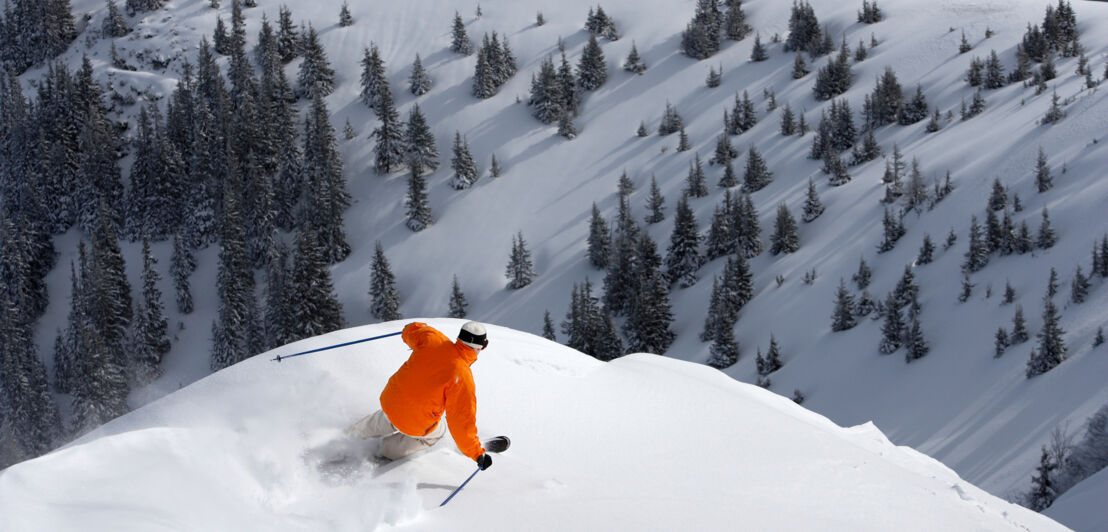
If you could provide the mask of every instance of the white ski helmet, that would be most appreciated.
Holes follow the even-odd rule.
[[[488,341],[485,328],[481,323],[473,321],[469,321],[462,326],[458,336],[458,340],[475,350],[483,349],[488,346]]]

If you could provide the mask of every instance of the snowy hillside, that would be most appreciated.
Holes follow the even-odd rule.
[[[950,172],[954,192],[933,208],[905,215],[906,233],[890,252],[876,253],[882,234],[884,159],[850,167],[851,182],[834,188],[809,154],[814,135],[781,136],[781,108],[769,111],[767,93],[815,126],[831,102],[816,101],[811,87],[827,57],[809,61],[810,75],[792,78],[794,55],[771,37],[787,37],[790,1],[743,1],[749,22],[770,54],[766,62],[750,62],[755,37],[724,42],[719,53],[701,62],[682,55],[679,42],[696,2],[609,0],[601,5],[619,26],[620,40],[601,40],[609,81],[585,95],[574,140],[535,120],[527,103],[531,77],[561,41],[575,66],[589,37],[583,26],[593,0],[570,0],[549,4],[504,0],[476,2],[351,2],[354,25],[338,27],[339,1],[262,0],[245,12],[248,47],[256,43],[263,13],[273,22],[282,3],[317,30],[336,74],[336,90],[326,100],[336,132],[349,122],[358,136],[339,142],[353,204],[344,214],[352,254],[331,270],[348,325],[372,323],[367,292],[375,241],[380,241],[396,275],[404,316],[445,316],[454,274],[469,301],[469,318],[537,335],[547,310],[558,324],[567,313],[573,285],[590,279],[598,293],[606,273],[590,266],[585,252],[592,203],[613,226],[618,208],[617,179],[625,171],[636,187],[629,197],[633,214],[664,254],[691,160],[700,154],[712,193],[689,201],[703,235],[722,196],[720,166],[706,166],[737,95],[747,92],[756,106],[757,126],[732,137],[740,177],[751,145],[763,155],[775,179],[753,195],[767,247],[779,203],[799,219],[810,178],[827,210],[816,221],[800,224],[797,252],[750,259],[754,290],[734,329],[742,356],[725,374],[748,384],[756,381],[755,352],[768,350],[771,334],[780,346],[785,367],[772,374],[770,392],[806,395],[804,406],[845,427],[872,422],[895,443],[918,449],[999,498],[1027,492],[1041,449],[1056,426],[1075,431],[1108,400],[1108,346],[1091,347],[1098,327],[1108,326],[1108,280],[1095,276],[1086,302],[1070,303],[1069,285],[1078,264],[1088,273],[1090,252],[1108,231],[1108,93],[1086,88],[1075,58],[1056,58],[1058,76],[1041,95],[1019,83],[984,92],[985,112],[963,121],[958,111],[976,92],[963,79],[972,59],[996,50],[1008,72],[1016,66],[1015,49],[1028,25],[1043,21],[1044,0],[883,0],[886,20],[869,26],[855,21],[861,2],[810,0],[820,23],[852,48],[876,41],[864,61],[851,61],[854,84],[843,96],[857,113],[886,67],[892,67],[909,97],[917,84],[941,116],[942,130],[928,134],[926,122],[878,127],[875,137],[889,159],[896,144],[908,161],[917,158],[929,186]],[[1041,523],[975,490],[920,456],[884,444],[877,429],[836,429],[780,400],[682,364],[638,356],[603,366],[515,335],[520,350],[490,360],[482,389],[482,429],[518,437],[518,447],[466,490],[490,503],[523,492],[520,514],[504,515],[504,529],[531,512],[571,519],[568,507],[582,507],[583,525],[600,526],[612,505],[625,505],[629,517],[659,528],[688,513],[715,525],[746,518],[750,509],[796,503],[780,512],[752,514],[765,528],[852,518],[872,510],[893,523],[843,521],[841,527],[938,528],[974,516],[1004,528],[1003,511],[1020,523]],[[286,459],[334,438],[336,430],[372,405],[399,352],[353,361],[338,355],[275,368],[259,357],[102,430],[119,436],[86,442],[3,474],[4,488],[50,486],[50,472],[95,457],[125,455],[137,447],[195,477],[182,496],[252,509],[236,515],[278,520],[273,528],[297,528],[296,514],[317,520],[332,504],[402,493],[379,519],[398,523],[418,500],[425,507],[469,467],[461,458],[440,447],[422,463],[352,480],[353,486],[402,485],[370,496],[345,484],[322,486],[304,464]],[[132,33],[109,40],[97,34],[106,10],[101,0],[73,0],[74,13],[91,15],[87,29],[62,57],[74,69],[87,52],[98,80],[126,94],[164,102],[174,90],[183,59],[194,61],[199,40],[230,19],[230,1],[216,11],[207,0],[175,0],[156,11],[129,18]],[[442,165],[427,177],[434,225],[415,234],[404,225],[407,171],[378,176],[373,169],[375,114],[359,100],[362,50],[373,42],[380,50],[401,117],[417,102],[431,124]],[[907,365],[903,351],[880,355],[881,321],[865,319],[850,331],[830,332],[831,314],[840,278],[850,281],[862,258],[873,270],[871,296],[882,301],[910,263],[919,288],[920,322],[931,352]],[[191,278],[197,308],[182,316],[168,303],[174,346],[164,360],[165,377],[131,394],[131,405],[140,407],[207,375],[216,298],[217,245],[197,252],[199,267]],[[1013,219],[1038,230],[1041,210],[1048,208],[1058,243],[1028,254],[992,255],[987,267],[973,274],[974,291],[966,302],[958,302],[971,215],[983,223],[994,178],[1023,202]],[[494,30],[510,42],[520,70],[489,100],[470,95],[476,58],[450,52],[450,21],[458,11],[473,42]],[[678,361],[707,362],[710,345],[697,338],[707,316],[713,276],[722,274],[725,258],[705,263],[694,286],[670,290],[676,340],[663,354]],[[1043,376],[1024,378],[1051,267],[1060,275],[1059,307],[1069,359]],[[55,333],[66,324],[71,263],[82,235],[73,230],[55,239],[60,261],[47,279],[52,302],[37,327],[38,352],[50,367]],[[1108,49],[1108,3],[1074,1],[1082,45],[1099,80]],[[450,148],[456,131],[464,134],[483,174],[468,191],[450,188]],[[539,276],[522,290],[508,290],[504,270],[517,231],[525,237]],[[595,454],[563,443],[552,416],[583,439],[598,431],[642,452]],[[1033,339],[994,358],[994,332],[1010,325],[1016,304],[1022,306]],[[224,459],[236,478],[223,496],[208,494],[205,478],[228,475],[198,451],[206,445],[230,446]],[[678,137],[655,134],[667,101],[681,114],[693,149],[677,153]],[[416,525],[434,529],[456,512],[477,526],[488,512],[477,504],[419,516]],[[709,434],[706,440],[657,440],[668,428],[639,402],[646,398],[672,423]],[[419,98],[407,92],[407,76],[418,53],[435,85]],[[666,198],[664,222],[643,225],[652,175]],[[1055,187],[1040,194],[1035,187],[1038,150],[1047,154]],[[163,272],[163,293],[171,294],[169,241],[153,245]],[[136,288],[141,265],[138,243],[124,243],[128,272]],[[187,516],[197,529],[220,517],[153,503],[154,508]],[[159,498],[164,480],[119,486],[130,494]],[[640,77],[619,68],[634,45],[649,68]],[[1056,91],[1067,115],[1055,125],[1040,124]],[[932,264],[914,264],[925,234],[938,245]],[[847,501],[846,485],[868,487],[876,499]],[[115,69],[109,59],[112,43],[137,72]],[[724,71],[719,88],[704,86],[711,67]],[[133,118],[139,106],[116,105],[115,119]],[[26,90],[45,72],[40,66],[21,76]],[[529,402],[510,399],[518,389],[543,396]],[[501,178],[488,175],[493,154],[504,168]],[[1006,282],[1016,291],[1013,303],[1001,304]],[[374,517],[362,515],[336,525],[354,527]],[[962,32],[974,48],[959,54]],[[577,408],[554,408],[569,395]],[[653,134],[634,136],[641,120]],[[893,462],[866,461],[883,451]],[[958,495],[982,502],[984,514]],[[295,81],[299,59],[285,68]],[[378,328],[338,333],[336,340]],[[958,242],[942,249],[951,230]],[[721,428],[720,419],[745,421]]]
[[[376,467],[368,461],[349,471],[317,470],[318,462],[344,450],[366,454],[373,444],[343,440],[341,429],[378,406],[377,397],[389,375],[405,360],[408,350],[396,337],[276,363],[272,356],[393,332],[404,324],[391,322],[339,331],[258,356],[110,423],[62,450],[0,472],[0,511],[7,531],[128,530],[361,530],[397,528],[407,530],[603,530],[746,529],[769,530],[1065,530],[1048,518],[1000,500],[969,484],[941,464],[911,449],[893,446],[872,424],[843,429],[779,396],[731,380],[709,368],[640,353],[607,365],[541,338],[502,327],[489,327],[490,347],[473,366],[478,389],[478,427],[480,435],[510,434],[514,444],[443,509],[436,506],[475,469],[447,437],[431,450],[403,462]],[[430,320],[443,331],[457,329],[461,320]]]

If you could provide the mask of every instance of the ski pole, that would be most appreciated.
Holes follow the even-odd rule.
[[[318,352],[337,348],[370,341],[393,336],[402,334],[402,332],[395,332],[374,337],[362,339],[335,345],[324,347],[302,352],[284,356],[277,355],[272,361],[280,362],[285,359],[310,354]]]
[[[477,475],[481,470],[480,466],[457,488],[440,504],[440,507],[444,506],[459,492]]]

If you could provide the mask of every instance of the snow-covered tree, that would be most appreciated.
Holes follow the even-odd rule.
[[[641,58],[634,42],[633,41],[631,50],[623,65],[624,70],[637,74],[643,74],[648,68],[645,62]]]
[[[752,193],[760,190],[769,184],[773,179],[773,174],[768,168],[762,156],[752,144],[749,149],[743,179],[743,188],[744,192]]]
[[[451,166],[455,173],[451,181],[451,186],[457,190],[467,189],[475,183],[479,176],[475,161],[470,153],[468,143],[462,136],[461,133],[456,131],[455,140],[452,150],[453,154],[451,161]]]
[[[692,286],[698,279],[697,273],[703,261],[699,248],[700,242],[699,229],[693,212],[688,203],[687,197],[683,196],[679,201],[675,212],[674,225],[665,260],[666,275],[670,283],[677,283],[682,287]]]
[[[592,212],[588,239],[587,252],[590,264],[597,268],[602,269],[607,267],[609,258],[611,245],[609,229],[597,206],[594,201],[592,208]]]
[[[606,82],[608,74],[606,65],[603,53],[596,39],[595,35],[591,34],[582,54],[577,71],[578,82],[581,88],[585,90],[594,90],[602,85]]]
[[[777,214],[775,221],[774,233],[771,237],[771,242],[770,253],[774,255],[781,253],[791,253],[799,250],[799,238],[797,232],[797,226],[794,218],[785,204],[783,203],[778,205]]]
[[[349,9],[348,3],[344,2],[340,10],[338,26],[343,27],[348,27],[354,24],[354,20]]]
[[[824,211],[824,207],[821,203],[813,182],[810,178],[809,181],[806,200],[804,205],[803,216],[802,218],[805,223],[810,222],[819,217]]]
[[[505,271],[505,275],[509,280],[508,287],[512,289],[520,289],[530,284],[536,275],[533,265],[530,252],[527,248],[523,237],[522,230],[513,237],[512,250],[510,254],[509,261]]]
[[[291,319],[288,324],[287,338],[291,341],[316,336],[342,328],[344,324],[343,311],[334,288],[328,263],[313,233],[309,231],[301,231],[297,237],[287,301],[292,308]]]
[[[371,265],[371,270],[369,294],[370,298],[370,309],[372,316],[382,321],[388,321],[401,319],[403,315],[399,312],[400,300],[395,277],[392,272],[391,268],[380,241],[376,241],[375,250]]]
[[[840,278],[840,284],[836,294],[833,313],[832,315],[831,330],[835,332],[851,329],[856,325],[856,321],[854,317],[854,300],[853,296],[847,288],[844,280]]]
[[[468,303],[462,291],[456,275],[454,275],[452,283],[451,294],[449,300],[448,316],[452,318],[466,318],[468,310]],[[549,317],[547,313],[547,318]]]
[[[411,73],[409,77],[409,90],[413,95],[420,96],[429,92],[432,86],[432,82],[423,65],[418,52],[413,63]]]
[[[452,40],[451,51],[467,56],[473,54],[473,46],[469,39],[465,29],[465,24],[456,10],[453,21],[452,32]]]
[[[326,96],[332,93],[334,89],[334,71],[330,66],[325,52],[313,27],[309,25],[301,50],[303,58],[299,68],[298,81],[298,94],[302,97],[310,99],[316,96]]]

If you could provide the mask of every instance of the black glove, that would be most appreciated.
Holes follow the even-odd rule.
[[[492,459],[490,455],[486,453],[478,457],[476,461],[481,471],[487,469],[492,465]]]

